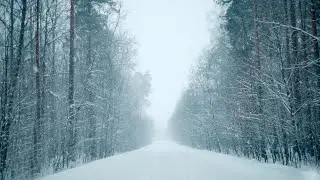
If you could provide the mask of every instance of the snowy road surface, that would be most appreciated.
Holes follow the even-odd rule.
[[[320,177],[314,173],[278,165],[258,163],[258,162],[212,152],[193,149],[167,141],[160,141],[135,151],[126,153],[100,160],[72,169],[43,178],[40,180],[320,180]]]

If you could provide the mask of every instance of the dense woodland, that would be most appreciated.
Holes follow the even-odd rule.
[[[0,179],[27,179],[58,171],[115,154],[137,148],[149,143],[152,130],[152,122],[145,112],[149,103],[147,99],[150,92],[150,85],[151,77],[149,73],[142,73],[135,71],[135,40],[122,28],[123,15],[121,2],[110,0],[0,0],[0,90],[1,99],[0,140]]]
[[[303,165],[320,166],[320,55],[319,51],[320,35],[320,1],[316,0],[217,0],[226,10],[221,16],[222,23],[218,40],[212,43],[204,52],[191,74],[188,88],[184,92],[179,101],[169,123],[171,136],[176,140],[182,143],[193,147],[238,155],[271,163],[280,163],[290,166],[299,167]]]

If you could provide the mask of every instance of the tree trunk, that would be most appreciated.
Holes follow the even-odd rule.
[[[36,7],[36,29],[35,33],[36,47],[36,94],[36,118],[34,123],[33,136],[34,143],[33,146],[33,158],[31,163],[31,167],[32,173],[33,176],[40,172],[40,161],[39,163],[40,157],[39,159],[40,153],[40,142],[41,136],[40,132],[41,126],[41,101],[40,72],[40,27],[39,29],[40,23],[40,0],[37,0]]]
[[[319,43],[317,39],[313,38],[313,53],[314,59],[316,62],[316,68],[317,80],[316,78],[317,84],[317,89],[315,92],[318,94],[316,95],[320,94],[320,60]],[[316,0],[311,0],[311,24],[312,34],[314,37],[318,37],[317,17],[317,7]],[[320,164],[320,149],[319,134],[314,135],[318,138],[314,139],[317,141],[317,145],[315,146],[316,158],[316,162],[319,166]],[[319,123],[320,115],[320,107],[319,103],[320,103],[318,100],[318,105],[314,108],[316,108],[315,120],[315,124],[317,124]],[[315,127],[317,133],[319,130],[319,125]]]
[[[4,73],[2,91],[4,91],[0,94],[2,95],[1,102],[1,124],[0,122],[1,128],[3,123],[6,123],[7,117],[7,107],[8,87],[8,66],[9,56],[8,51],[8,47],[5,47],[5,54]],[[13,37],[14,23],[13,12],[14,0],[11,0],[10,9],[10,28],[9,32],[10,38],[10,54],[11,62],[14,58],[14,54],[13,53],[14,49],[13,44]],[[0,160],[0,175],[1,180],[4,179],[4,175],[5,161]],[[2,152],[3,150],[1,145],[0,147],[0,157],[2,157]],[[5,38],[8,39],[6,36],[7,36],[6,30],[5,32]],[[1,144],[1,142],[0,141],[0,146]],[[1,132],[2,128],[0,131]]]
[[[92,82],[92,72],[91,72],[93,67],[92,46],[92,26],[91,19],[92,7],[93,9],[91,0],[88,0],[87,3],[88,13],[87,11],[88,19],[87,26],[88,30],[87,37],[87,59],[86,66],[88,67],[88,71],[86,79],[86,88],[85,86],[86,92],[85,97],[88,105],[87,110],[87,118],[89,121],[89,130],[88,134],[89,144],[89,151],[90,159],[92,160],[96,159],[97,155],[97,151],[96,142],[95,137],[96,139],[96,126],[95,111],[93,106],[95,99],[93,91],[93,89],[90,85],[90,82]]]
[[[292,124],[294,127],[295,131],[293,151],[294,155],[297,153],[299,160],[298,158],[300,164],[301,161],[301,153],[299,141],[300,141],[300,133],[299,135],[301,120],[301,110],[299,110],[301,105],[300,83],[300,73],[298,65],[299,65],[300,61],[299,62],[298,52],[299,48],[298,47],[298,32],[294,29],[291,35],[292,60],[291,64],[292,64],[291,68],[293,68],[292,93],[291,91],[292,97],[292,106],[293,108],[291,112]],[[291,25],[293,28],[297,28],[296,7],[296,0],[290,0],[290,15]]]
[[[255,58],[256,76],[257,94],[257,98],[258,106],[257,113],[259,116],[260,122],[258,123],[259,129],[258,127],[258,132],[261,136],[262,137],[259,141],[259,156],[265,160],[266,162],[267,160],[266,152],[265,129],[265,122],[263,116],[263,108],[262,99],[263,91],[261,81],[260,83],[262,76],[261,78],[262,71],[261,67],[260,46],[260,42],[259,27],[257,22],[259,17],[258,13],[258,4],[257,0],[253,0],[254,18],[254,22],[255,42],[255,54],[256,52]]]
[[[54,137],[55,136],[57,131],[56,130],[55,123],[57,118],[56,99],[55,95],[56,91],[56,63],[55,65],[56,57],[56,34],[57,14],[57,0],[55,0],[54,3],[54,8],[53,6],[54,12],[52,19],[51,17],[52,27],[52,42],[51,55],[52,55],[51,59],[51,63],[50,82],[50,92],[51,90],[50,98],[49,103],[50,101],[50,110],[49,108],[50,114],[50,123],[51,127],[49,135],[50,137]],[[49,151],[50,160],[51,159],[56,157],[57,149],[54,144],[55,144],[55,140],[51,139]]]
[[[69,81],[68,88],[69,86],[68,93],[68,106],[69,110],[68,119],[68,131],[69,139],[67,147],[68,156],[67,161],[68,164],[75,161],[75,154],[74,150],[75,142],[75,114],[74,107],[75,109],[74,98],[74,62],[75,52],[74,48],[75,30],[75,0],[70,0],[70,40],[69,69]]]

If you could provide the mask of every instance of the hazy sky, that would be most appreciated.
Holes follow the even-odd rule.
[[[124,8],[128,13],[126,19],[126,29],[135,36],[138,43],[138,54],[137,58],[139,71],[144,71],[149,70],[152,76],[152,93],[150,97],[151,105],[149,109],[149,113],[155,120],[156,127],[159,129],[166,127],[166,123],[174,110],[176,102],[179,98],[183,88],[187,86],[187,80],[191,65],[195,63],[196,59],[199,57],[202,50],[209,42],[209,26],[208,15],[210,11],[215,11],[216,6],[212,0],[123,0]]]

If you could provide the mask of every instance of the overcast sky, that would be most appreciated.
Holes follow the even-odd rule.
[[[189,83],[187,81],[191,65],[195,63],[196,59],[199,57],[202,50],[210,41],[209,34],[209,28],[214,22],[209,23],[208,18],[208,14],[212,11],[218,11],[216,6],[212,0],[123,0],[124,9],[128,12],[125,24],[129,32],[135,36],[138,43],[138,54],[137,58],[139,71],[144,71],[149,70],[152,76],[152,93],[150,97],[151,105],[148,112],[154,118],[157,129],[164,129],[172,113],[184,87]]]

